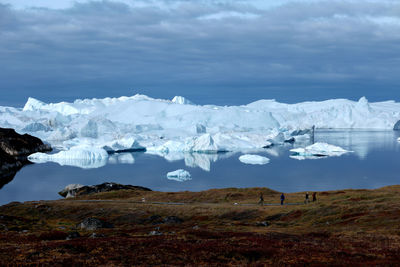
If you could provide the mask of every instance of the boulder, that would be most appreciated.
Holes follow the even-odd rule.
[[[111,224],[96,218],[90,217],[85,219],[82,222],[77,225],[77,228],[85,230],[96,230],[100,228],[113,228],[113,225]]]
[[[144,187],[139,186],[125,185],[114,183],[104,183],[102,184],[90,186],[83,186],[79,185],[75,187],[69,185],[61,191],[58,193],[62,196],[65,197],[69,196],[70,197],[86,195],[102,192],[106,192],[122,190],[131,190],[148,191],[152,191],[151,189]]]
[[[181,224],[183,221],[184,220],[176,216],[168,216],[164,218],[163,221],[164,223],[169,224]]]

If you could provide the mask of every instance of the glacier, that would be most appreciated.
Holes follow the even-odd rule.
[[[69,165],[87,168],[103,166],[110,156],[109,162],[119,162],[134,163],[133,156],[120,157],[110,154],[128,151],[139,151],[162,156],[169,160],[183,159],[191,166],[199,165],[208,171],[210,162],[215,161],[221,152],[235,152],[256,153],[270,147],[288,142],[301,142],[312,138],[314,129],[395,129],[400,127],[400,103],[389,101],[370,103],[364,96],[357,101],[338,99],[322,101],[314,101],[291,104],[280,103],[274,100],[259,100],[246,105],[234,106],[198,105],[183,97],[177,95],[171,100],[156,99],[143,95],[137,94],[129,97],[95,99],[79,99],[72,102],[46,103],[30,97],[23,108],[0,107],[0,127],[14,128],[19,134],[27,133],[40,138],[60,152],[56,154],[44,155],[39,154],[30,156],[30,160],[37,162],[53,161],[63,165]],[[208,156],[192,156],[196,154],[203,154]]]

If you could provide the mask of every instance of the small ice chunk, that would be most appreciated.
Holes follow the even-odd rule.
[[[248,164],[252,164],[255,165],[255,164],[259,165],[263,165],[269,163],[269,158],[258,155],[248,154],[247,154],[240,156],[239,159],[242,163]]]
[[[309,157],[308,156],[338,156],[350,152],[340,147],[332,145],[325,143],[319,142],[312,145],[308,146],[304,148],[297,148],[289,150],[293,153],[293,155]]]
[[[189,104],[187,105],[194,104],[191,101],[182,96],[176,96],[171,100],[173,103],[180,104]]]
[[[181,182],[189,180],[191,180],[191,176],[189,172],[185,170],[181,169],[179,169],[177,170],[172,172],[168,172],[167,175],[167,179],[172,180],[178,181]]]

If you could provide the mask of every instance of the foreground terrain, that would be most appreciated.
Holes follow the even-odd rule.
[[[338,265],[392,265],[400,262],[400,186],[392,186],[373,190],[350,190],[318,192],[316,202],[304,204],[304,192],[286,194],[286,205],[278,206],[280,193],[264,188],[237,189],[233,188],[195,192],[179,192],[173,193],[136,190],[125,190],[94,194],[65,200],[12,203],[0,207],[0,265],[15,264],[37,265],[42,264],[54,266],[61,265],[196,265],[302,265],[306,264],[319,265],[323,264]],[[256,205],[261,191],[264,196],[265,206]]]

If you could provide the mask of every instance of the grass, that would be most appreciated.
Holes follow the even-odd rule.
[[[400,186],[391,186],[373,190],[347,190],[318,192],[316,203],[288,206],[243,206],[239,204],[256,204],[262,191],[265,203],[279,203],[280,193],[266,188],[239,188],[216,189],[199,192],[147,192],[132,190],[100,193],[75,199],[18,203],[12,203],[0,207],[0,265],[14,264],[77,265],[198,265],[255,265],[259,264],[280,265],[323,265],[392,265],[400,262]],[[95,217],[113,224],[115,228],[94,230],[99,237],[92,238],[93,231],[77,229],[76,225],[87,217]],[[305,192],[286,194],[286,203],[303,203]],[[183,223],[162,223],[166,216],[176,216],[182,219]],[[158,205],[149,202],[181,202],[185,205]],[[65,238],[72,232],[79,232],[80,237],[69,240]],[[162,232],[162,235],[150,235],[152,231]],[[104,200],[108,201],[85,202],[86,200]],[[144,196],[146,203],[140,203]]]

